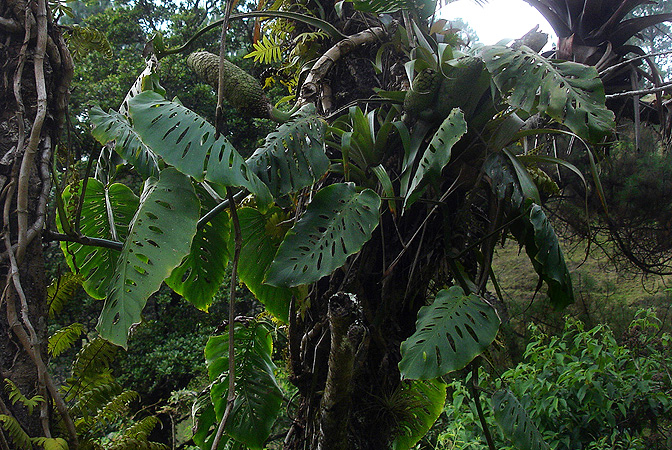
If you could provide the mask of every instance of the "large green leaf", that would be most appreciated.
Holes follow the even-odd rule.
[[[125,116],[113,111],[106,113],[98,107],[94,107],[89,112],[90,119],[94,126],[92,134],[100,143],[104,145],[114,140],[114,148],[117,153],[127,161],[132,164],[141,176],[145,179],[151,176],[157,178],[159,171],[157,157],[151,149],[145,145],[130,124]]]
[[[137,209],[139,200],[137,196],[126,186],[118,183],[112,184],[107,189],[97,180],[90,178],[87,183],[87,187],[81,212],[80,225],[80,231],[84,236],[106,239],[125,239],[128,234],[129,225]],[[66,242],[61,242],[61,248],[72,272],[81,274],[84,278],[83,287],[90,296],[97,299],[105,298],[107,288],[113,274],[120,251],[101,247],[85,246],[78,243]],[[67,187],[63,194],[64,203],[68,206],[68,210],[72,210],[78,200],[81,184],[74,191],[72,186]],[[59,231],[64,232],[60,221],[69,219],[60,217],[57,212],[56,223]],[[109,200],[109,209],[105,204]]]
[[[540,433],[527,414],[525,410],[512,393],[507,390],[499,390],[492,396],[492,403],[494,411],[495,419],[506,437],[510,439],[516,448],[520,450],[545,450],[550,448],[544,441]]]
[[[303,108],[288,122],[281,125],[278,129],[267,136],[264,145],[256,150],[254,154],[247,160],[247,164],[268,187],[273,195],[277,198],[313,184],[323,176],[329,167],[329,160],[325,153],[324,135],[326,127],[326,123],[314,113],[314,108],[312,104]]]
[[[481,54],[497,86],[511,105],[522,109],[531,114],[542,112],[563,123],[571,130],[582,138],[597,140],[613,131],[615,125],[613,112],[606,108],[604,88],[595,68],[577,63],[549,60],[524,46],[517,49],[503,46],[489,46],[484,48]]]
[[[489,156],[483,166],[484,173],[490,178],[493,193],[509,204],[510,216],[521,216],[511,225],[510,230],[520,245],[524,245],[535,270],[548,286],[548,296],[554,307],[561,308],[573,302],[573,292],[571,278],[556,234],[541,207],[537,204],[539,195],[536,186],[517,157],[507,152],[498,152]]]
[[[264,277],[273,260],[287,228],[277,225],[286,218],[278,207],[274,207],[265,213],[252,208],[242,208],[238,210],[242,239],[242,246],[239,260],[238,271],[239,278],[266,308],[272,314],[284,322],[287,322],[292,291],[286,287],[277,287],[264,283]]]
[[[227,434],[254,450],[262,448],[280,411],[282,399],[282,393],[275,379],[274,372],[276,367],[271,359],[272,349],[272,341],[270,332],[263,324],[253,321],[245,325],[235,324],[235,388],[236,398],[225,429]],[[214,383],[211,388],[211,397],[216,415],[216,424],[220,421],[226,408],[228,392],[228,334],[211,337],[206,345],[205,352],[209,377]]]
[[[226,276],[226,269],[229,259],[228,243],[231,225],[228,214],[224,212],[215,216],[202,227],[198,229],[192,241],[189,253],[179,266],[174,269],[169,278],[166,279],[166,284],[200,310],[207,311]],[[214,207],[216,202],[205,192],[201,199],[202,211],[208,211]]]
[[[352,2],[357,10],[361,11],[377,13],[390,13],[397,12],[401,10],[416,10],[424,19],[434,14],[437,2],[434,0],[347,0]]]
[[[266,282],[271,285],[289,287],[312,283],[329,274],[346,262],[347,257],[359,251],[370,238],[379,221],[380,197],[370,188],[358,193],[354,183],[332,184],[317,192],[303,215],[285,237],[268,272]]]
[[[407,415],[404,419],[399,421],[399,432],[392,444],[392,450],[410,450],[427,433],[443,411],[447,393],[445,383],[440,380],[404,380],[398,390],[402,405],[408,405]]]
[[[122,250],[114,275],[108,288],[106,301],[97,326],[101,336],[111,342],[126,347],[129,328],[140,321],[142,310],[149,296],[159,288],[161,284],[188,253],[193,238],[196,232],[196,226],[199,215],[199,202],[195,194],[189,178],[172,168],[162,170],[159,180],[150,178],[145,184],[138,211],[133,219],[129,233]]]
[[[442,170],[450,160],[452,147],[456,144],[467,131],[467,125],[462,112],[459,108],[454,108],[438,129],[429,144],[422,157],[418,168],[413,178],[405,199],[405,208],[410,207],[415,201],[421,195],[428,184],[437,182],[440,178]]]
[[[532,204],[527,217],[532,232],[525,232],[524,243],[527,252],[537,273],[548,285],[548,297],[555,308],[560,309],[574,302],[572,282],[557,235],[541,207],[536,204]]]
[[[422,307],[418,314],[415,333],[401,344],[401,360],[399,364],[400,371],[405,378],[416,379],[433,379],[463,368],[477,356],[483,352],[496,336],[500,322],[495,310],[475,294],[466,295],[460,287],[454,285],[447,290],[440,291],[431,305]]]
[[[239,186],[247,189],[256,196],[260,204],[267,205],[272,199],[268,188],[250,169],[243,158],[223,136],[215,140],[215,129],[207,121],[179,103],[168,101],[154,91],[146,91],[129,100],[133,126],[144,142],[157,154],[180,171],[200,181],[204,179],[223,186]]]

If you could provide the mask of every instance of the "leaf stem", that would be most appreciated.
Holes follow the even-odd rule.
[[[491,434],[485,418],[480,400],[477,386],[479,362],[478,358],[471,364],[472,368],[472,376],[470,386],[471,393],[473,398],[484,435],[490,450],[496,450],[496,448]]]

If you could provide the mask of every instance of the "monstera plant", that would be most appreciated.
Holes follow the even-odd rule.
[[[150,295],[164,282],[197,308],[207,310],[230,261],[241,280],[275,319],[288,324],[287,366],[299,396],[293,402],[293,425],[283,432],[285,448],[360,449],[411,449],[437,419],[446,397],[442,376],[470,365],[496,339],[503,305],[487,292],[494,249],[503,236],[512,236],[524,249],[547,288],[549,302],[559,309],[573,301],[571,281],[556,234],[542,207],[546,187],[527,170],[518,142],[536,131],[522,126],[529,115],[543,114],[586,142],[598,142],[612,132],[613,115],[605,106],[605,93],[595,68],[577,63],[548,60],[527,48],[487,47],[468,55],[435,40],[427,31],[434,2],[319,2],[311,18],[269,11],[269,17],[282,17],[283,27],[270,28],[274,41],[300,36],[309,26],[324,32],[321,54],[298,89],[295,109],[273,117],[282,123],[247,160],[212,125],[176,100],[169,100],[157,82],[161,72],[151,63],[125,101],[127,111],[91,110],[94,137],[134,167],[146,181],[139,196],[113,180],[113,172],[101,167],[99,178],[69,188],[57,220],[65,233],[76,220],[82,233],[61,245],[71,268],[83,276],[88,294],[106,301],[97,326],[102,337],[124,347]],[[193,440],[202,448],[262,448],[270,435],[281,432],[273,426],[285,400],[276,380],[271,321],[248,317],[228,324],[228,332],[210,338],[205,350],[211,386],[194,408],[198,426]],[[506,433],[522,409],[501,407],[502,399],[494,399]],[[534,163],[563,163],[540,155]],[[171,53],[155,41],[156,54]],[[350,103],[352,92],[367,94]],[[513,430],[512,440],[517,444],[524,440]],[[351,68],[365,60],[359,75]]]

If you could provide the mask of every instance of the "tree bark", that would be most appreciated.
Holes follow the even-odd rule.
[[[72,60],[58,28],[54,23],[44,0],[1,0],[0,5],[0,105],[0,203],[2,207],[2,251],[0,263],[0,378],[3,385],[9,380],[28,398],[39,395],[46,399],[31,415],[21,402],[11,403],[4,387],[0,391],[0,413],[14,417],[30,436],[51,436],[52,400],[69,430],[70,449],[76,448],[73,423],[65,418],[67,412],[46,369],[47,318],[46,287],[47,282],[43,257],[41,235],[45,225],[47,200],[51,191],[50,167],[54,150],[58,142],[68,100],[68,90],[72,74]]]

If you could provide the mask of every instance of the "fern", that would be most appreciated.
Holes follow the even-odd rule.
[[[31,440],[27,433],[23,429],[16,419],[8,415],[0,414],[0,424],[7,433],[10,439],[15,445],[16,450],[32,450]]]
[[[163,444],[153,442],[148,440],[148,436],[155,427],[160,424],[159,419],[154,416],[148,416],[126,428],[118,437],[114,439],[109,447],[109,450],[164,450],[169,448]]]
[[[73,323],[55,332],[48,340],[48,351],[51,356],[55,357],[72,347],[73,343],[79,338],[84,331],[84,326],[79,323]]]
[[[72,372],[74,377],[83,377],[93,372],[99,372],[100,370],[109,368],[111,363],[115,356],[118,348],[117,346],[99,337],[97,337],[85,345],[78,354],[73,364]]]
[[[47,303],[49,311],[49,317],[51,318],[60,313],[66,303],[74,298],[78,291],[81,287],[84,280],[82,275],[69,272],[62,275],[51,283],[47,289]]]
[[[101,53],[105,58],[110,59],[113,57],[113,51],[111,46],[105,35],[100,31],[91,27],[81,27],[74,24],[66,33],[66,40],[70,50],[74,58],[80,57],[91,51],[95,51]]]
[[[137,392],[130,390],[125,390],[116,396],[100,409],[96,417],[99,420],[113,420],[119,417],[128,409],[128,405],[135,400],[139,400],[140,396]]]
[[[9,379],[5,379],[5,388],[8,394],[8,396],[12,404],[20,403],[28,409],[29,415],[32,415],[33,409],[41,403],[45,401],[41,395],[35,395],[29,399],[22,394],[17,386]]]
[[[45,450],[69,450],[69,446],[65,440],[61,438],[55,438],[37,437],[30,440],[35,444],[41,447]]]
[[[258,41],[253,44],[254,50],[243,57],[246,58],[254,58],[254,62],[260,62],[264,64],[270,64],[281,60],[282,53],[282,49],[279,41],[274,38],[270,39],[266,36],[263,36],[262,40]]]

